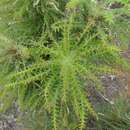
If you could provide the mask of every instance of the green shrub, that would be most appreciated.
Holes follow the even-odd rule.
[[[1,23],[0,27],[1,29],[0,41],[2,58],[1,59],[1,84],[0,99],[3,104],[0,108],[5,110],[11,103],[14,100],[16,100],[20,108],[24,111],[28,110],[32,115],[34,114],[37,119],[37,115],[41,114],[43,118],[43,124],[42,129],[48,130],[47,129],[59,130],[68,129],[68,130],[85,129],[86,121],[89,113],[98,118],[87,98],[87,94],[85,90],[85,85],[88,80],[94,82],[97,89],[100,89],[101,83],[98,76],[103,73],[113,73],[120,67],[127,66],[127,62],[119,56],[120,49],[110,43],[114,41],[110,38],[113,32],[112,30],[116,22],[114,21],[120,19],[122,13],[126,13],[128,2],[123,2],[123,6],[118,14],[119,9],[105,9],[105,5],[108,5],[110,1],[104,1],[100,3],[88,0],[72,0],[68,1],[56,0],[52,0],[48,1],[44,0],[10,0],[12,1],[4,0],[0,0],[0,7]],[[115,20],[116,14],[120,15]]]

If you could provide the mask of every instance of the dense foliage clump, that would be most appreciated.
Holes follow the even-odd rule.
[[[103,73],[113,73],[121,67],[127,66],[127,64],[123,58],[119,55],[120,50],[120,46],[117,47],[116,44],[121,45],[120,41],[124,40],[128,41],[126,34],[129,30],[129,2],[121,0],[119,2],[121,6],[113,8],[114,1],[108,0],[103,0],[99,1],[93,0],[37,0],[1,0],[0,3],[0,51],[1,59],[0,57],[1,78],[0,99],[2,103],[1,110],[5,109],[10,105],[13,100],[16,100],[20,108],[24,111],[29,111],[36,118],[40,114],[44,125],[42,125],[41,129],[50,130],[50,129],[57,130],[61,130],[65,129],[72,130],[81,130],[85,128],[87,116],[90,114],[97,118],[97,116],[87,98],[86,88],[88,83],[91,81],[99,91],[101,87],[101,83],[98,77]],[[126,27],[125,32],[123,27]],[[115,40],[117,40],[115,45]]]

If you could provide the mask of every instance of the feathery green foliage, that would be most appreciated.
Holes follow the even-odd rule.
[[[83,130],[85,127],[88,114],[92,114],[95,118],[97,116],[88,100],[85,85],[88,80],[94,82],[97,89],[100,89],[101,83],[98,76],[103,73],[110,73],[122,66],[127,64],[119,55],[120,49],[109,43],[113,43],[109,35],[116,23],[114,17],[118,14],[120,18],[120,13],[118,13],[118,9],[113,10],[109,9],[103,9],[111,2],[105,1],[101,2],[88,0],[70,0],[66,1],[62,0],[52,0],[48,1],[44,0],[10,0],[12,1],[4,0],[0,0],[0,14],[1,18],[0,23],[1,23],[0,27],[1,31],[4,35],[0,35],[0,41],[2,58],[1,61],[1,70],[3,70],[0,92],[0,101],[2,102],[1,109],[4,109],[9,106],[14,99],[16,99],[18,104],[22,110],[27,110],[36,116],[40,113],[43,118],[43,124],[41,129],[50,130],[50,129],[57,130],[61,130],[65,129],[72,130]],[[128,2],[123,2],[124,6],[121,9],[122,13],[127,13],[127,8]]]

